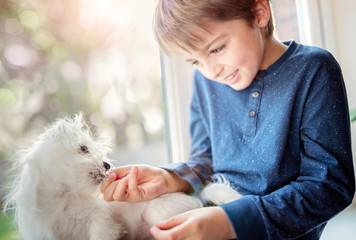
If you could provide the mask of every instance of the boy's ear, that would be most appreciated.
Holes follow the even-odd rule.
[[[255,18],[255,23],[257,27],[263,28],[267,26],[270,18],[271,16],[271,10],[268,3],[269,0],[256,0],[255,5],[252,10],[254,12]]]

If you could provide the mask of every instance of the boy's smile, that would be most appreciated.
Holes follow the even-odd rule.
[[[217,77],[217,81],[221,82],[225,82],[226,84],[231,85],[237,82],[238,78],[238,70],[235,71],[231,74],[224,78]]]

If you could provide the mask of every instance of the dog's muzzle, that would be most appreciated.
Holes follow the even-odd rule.
[[[108,179],[107,171],[111,168],[110,164],[106,162],[103,162],[103,166],[102,168],[98,167],[94,168],[95,169],[90,170],[89,174],[92,179],[98,184],[101,184],[103,180]]]

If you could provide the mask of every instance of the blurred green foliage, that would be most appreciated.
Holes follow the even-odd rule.
[[[13,220],[13,215],[10,213],[4,214],[1,210],[0,215],[0,240],[9,240],[18,239],[18,234],[16,228],[14,227]]]
[[[356,121],[356,109],[354,109],[350,112],[350,116],[351,122],[352,122]]]

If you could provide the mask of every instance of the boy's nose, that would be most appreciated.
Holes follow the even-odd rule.
[[[220,76],[221,78],[221,74],[223,70],[223,67],[220,65],[217,64],[209,66],[208,72],[209,76],[209,78],[213,80],[217,80]]]

